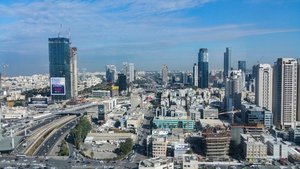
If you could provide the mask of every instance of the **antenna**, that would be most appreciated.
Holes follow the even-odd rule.
[[[71,40],[71,32],[69,27],[68,29],[68,35],[69,43],[71,44],[72,43]]]
[[[60,26],[58,34],[58,39],[60,36],[62,28],[62,24],[60,24]]]

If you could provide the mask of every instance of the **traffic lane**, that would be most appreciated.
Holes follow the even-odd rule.
[[[58,130],[51,136],[45,141],[44,142],[43,144],[39,149],[36,154],[38,156],[44,156],[48,155],[48,154],[52,149],[53,147],[56,143],[61,137],[63,134],[76,125],[76,121],[77,120],[73,121],[67,124]]]

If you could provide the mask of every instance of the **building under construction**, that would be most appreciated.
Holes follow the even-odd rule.
[[[229,156],[228,157],[229,152],[230,138],[230,133],[228,129],[226,127],[222,126],[217,126],[213,127],[208,127],[204,128],[202,135],[203,136],[202,140],[202,144],[204,148],[204,153],[207,159],[210,160],[228,160]]]

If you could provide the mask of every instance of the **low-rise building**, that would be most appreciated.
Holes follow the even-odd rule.
[[[160,117],[155,117],[153,120],[154,125],[158,128],[163,128],[161,129],[168,128],[166,129],[180,128],[188,130],[193,130],[194,128],[194,120],[192,120],[188,117],[187,116],[177,117],[168,117],[158,116]]]
[[[246,161],[256,163],[262,162],[266,160],[267,158],[267,145],[262,142],[258,139],[254,137],[250,134],[241,134],[241,138],[243,153],[243,157],[244,157]]]
[[[174,169],[174,163],[172,159],[173,158],[168,158],[154,157],[156,158],[147,159],[139,162],[139,169]]]
[[[92,97],[110,97],[111,96],[111,92],[108,90],[92,90]]]

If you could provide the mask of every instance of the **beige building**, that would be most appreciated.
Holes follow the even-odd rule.
[[[152,156],[155,157],[165,157],[167,156],[166,152],[167,154],[167,143],[168,145],[167,139],[163,137],[164,138],[155,138],[152,142]]]
[[[267,144],[265,144],[256,137],[251,136],[253,135],[247,134],[241,134],[242,147],[243,151],[243,155],[245,159],[249,162],[261,162],[266,160],[267,158]]]

